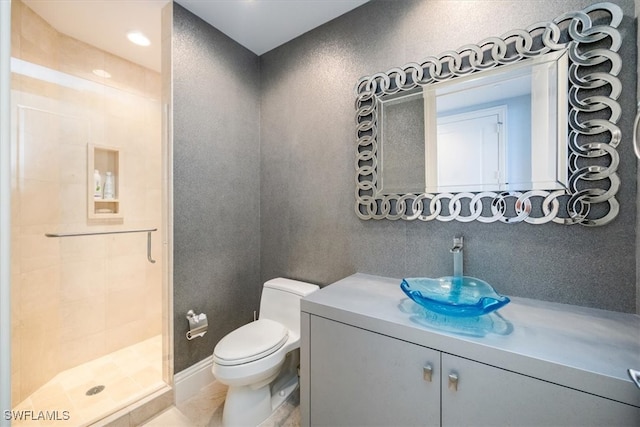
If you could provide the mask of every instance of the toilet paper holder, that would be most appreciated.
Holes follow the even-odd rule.
[[[194,310],[188,310],[186,317],[189,322],[189,329],[186,334],[187,339],[191,340],[198,337],[202,337],[207,331],[208,325],[207,317],[204,313],[198,314],[195,313]]]

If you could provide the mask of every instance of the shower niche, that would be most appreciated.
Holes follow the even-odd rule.
[[[122,208],[120,201],[121,177],[121,169],[120,164],[121,158],[119,149],[112,147],[88,144],[87,181],[87,194],[88,220],[113,219],[123,219]]]

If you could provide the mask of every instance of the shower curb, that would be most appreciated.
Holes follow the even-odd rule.
[[[174,401],[174,395],[173,390],[170,386],[165,386],[159,390],[107,417],[100,420],[90,425],[90,427],[137,427],[173,405]]]
[[[215,379],[211,371],[213,364],[213,357],[210,356],[185,369],[174,375],[174,381],[175,403],[178,404],[197,394],[202,388],[212,383]]]

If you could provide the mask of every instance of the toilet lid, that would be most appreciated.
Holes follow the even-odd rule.
[[[275,321],[267,319],[260,319],[243,326],[225,336],[215,347],[213,356],[214,362],[224,366],[237,365],[250,362],[267,356],[273,353],[283,346],[288,338],[288,329],[281,324]]]

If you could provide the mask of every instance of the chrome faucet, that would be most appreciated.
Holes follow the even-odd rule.
[[[453,255],[453,277],[463,277],[463,236],[453,237],[453,247],[449,250]]]

